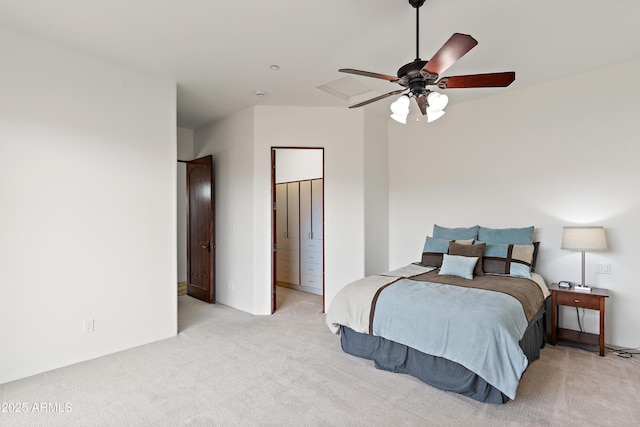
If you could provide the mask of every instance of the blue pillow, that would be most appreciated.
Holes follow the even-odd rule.
[[[423,249],[423,252],[442,253],[447,253],[451,240],[449,239],[436,238],[428,236],[427,235]]]
[[[478,225],[467,228],[450,228],[442,227],[434,223],[433,232],[433,237],[435,238],[451,240],[459,240],[478,239]]]
[[[450,275],[468,279],[473,279],[473,272],[479,257],[471,257],[452,255],[444,254],[443,257],[442,267],[440,268],[439,275]]]
[[[504,244],[525,245],[529,245],[533,243],[533,238],[534,226],[519,228],[513,228],[495,229],[479,226],[477,240],[491,244]]]

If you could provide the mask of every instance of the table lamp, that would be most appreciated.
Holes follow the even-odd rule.
[[[569,226],[563,228],[561,249],[577,251],[582,251],[582,279],[581,286],[575,286],[575,291],[590,292],[591,288],[585,285],[585,251],[597,251],[606,250],[607,246],[603,227],[599,226]]]

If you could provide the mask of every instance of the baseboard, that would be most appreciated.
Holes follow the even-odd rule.
[[[187,294],[187,281],[182,281],[178,282],[178,296],[185,295]]]

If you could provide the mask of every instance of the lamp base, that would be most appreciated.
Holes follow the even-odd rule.
[[[590,293],[591,291],[591,287],[588,286],[576,285],[572,289],[576,292]]]

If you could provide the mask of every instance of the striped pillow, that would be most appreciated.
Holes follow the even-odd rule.
[[[488,243],[486,246],[483,259],[483,269],[484,273],[495,274],[501,274],[519,277],[531,278],[531,272],[534,250],[534,244],[526,245],[504,244],[492,244]]]

